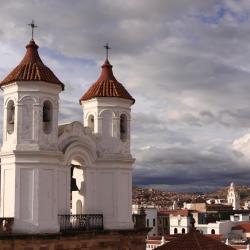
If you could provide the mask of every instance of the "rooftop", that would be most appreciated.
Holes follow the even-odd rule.
[[[243,230],[241,231],[245,232],[249,233],[250,231],[250,223],[243,223],[241,224],[240,224],[236,226],[232,227],[232,230]]]
[[[118,82],[113,74],[112,67],[107,58],[102,66],[102,70],[100,76],[97,81],[93,84],[92,85],[85,94],[81,97],[80,102],[88,100],[97,97],[116,97],[131,100],[132,100],[134,104],[135,100],[128,92],[122,84]]]
[[[170,242],[163,245],[155,249],[160,250],[231,250],[236,249],[231,247],[230,247],[219,241],[206,236],[202,234],[195,230],[191,230],[189,233],[181,235],[175,239]]]
[[[64,89],[64,85],[54,74],[42,61],[39,55],[38,50],[39,46],[36,44],[34,40],[31,40],[27,46],[26,47],[26,53],[24,57],[18,66],[16,66],[0,83],[0,87],[1,87],[8,84],[19,81],[41,81],[59,85]]]

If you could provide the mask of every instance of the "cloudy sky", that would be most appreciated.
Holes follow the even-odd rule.
[[[111,62],[114,66],[114,72],[118,80],[123,83],[136,100],[133,110],[132,150],[137,159],[134,174],[134,184],[178,191],[200,191],[209,190],[228,185],[233,180],[237,185],[250,184],[250,0],[244,0],[115,0],[76,0],[72,1],[60,0],[34,0],[12,1],[0,0],[0,78],[4,77],[23,57],[26,45],[30,38],[30,30],[27,25],[33,18],[39,27],[35,33],[35,39],[40,47],[39,51],[43,60],[66,85],[66,89],[61,96],[61,105],[60,122],[81,120],[81,109],[78,103],[79,98],[98,77],[105,53],[103,46],[107,41],[111,44]]]

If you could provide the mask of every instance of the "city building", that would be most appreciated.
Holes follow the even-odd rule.
[[[150,228],[150,230],[148,234],[148,236],[157,236],[158,234],[158,229],[157,212],[157,208],[153,206],[143,206],[145,213],[146,213],[145,222],[147,228]],[[137,205],[133,205],[132,208],[133,215],[134,214],[139,214],[141,206]]]
[[[169,235],[170,233],[170,222],[169,220],[171,211],[165,211],[160,210],[159,212],[158,210],[157,217],[158,231],[158,235],[161,236]]]
[[[190,211],[186,209],[181,210],[174,210],[171,212],[170,213],[169,221],[170,225],[169,229],[170,233],[170,235],[177,234],[185,234],[190,231],[189,230],[191,227],[191,220]]]

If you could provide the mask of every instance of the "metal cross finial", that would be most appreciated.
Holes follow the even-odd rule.
[[[33,19],[32,22],[29,24],[27,24],[31,27],[32,31],[32,40],[33,42],[34,34],[34,29],[38,27],[37,24],[36,26]]]
[[[110,47],[109,46],[107,42],[106,45],[104,47],[106,50],[106,59],[108,59],[108,50],[112,48]]]

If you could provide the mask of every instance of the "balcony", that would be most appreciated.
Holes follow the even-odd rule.
[[[78,215],[59,215],[60,232],[64,232],[81,231],[96,231],[103,230],[103,215],[101,214],[80,214]]]

